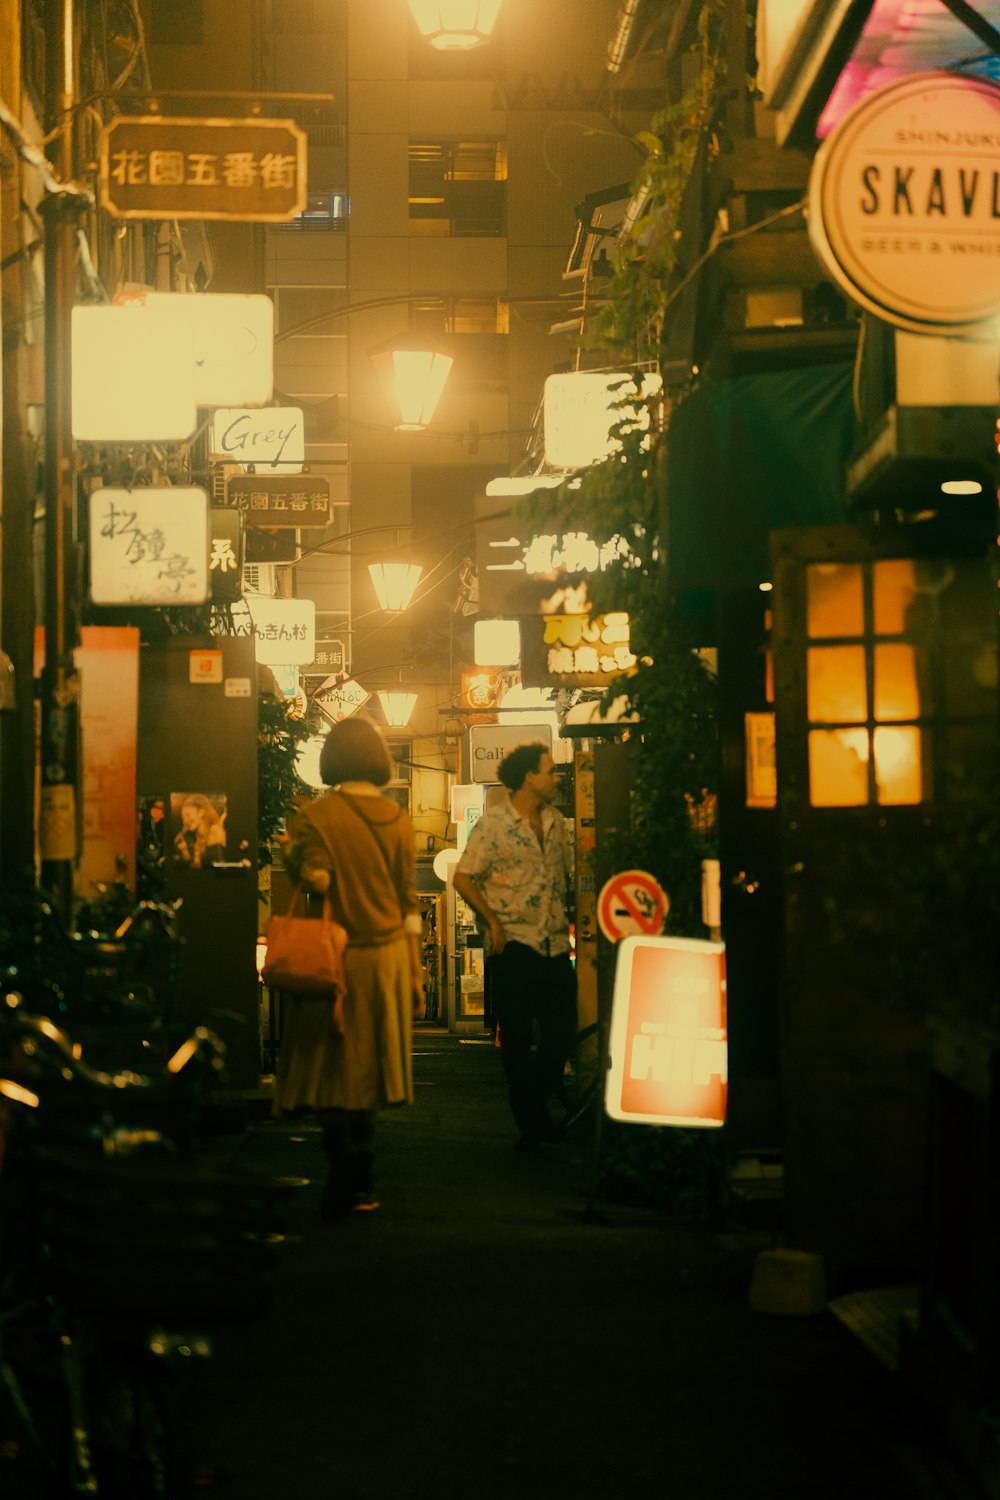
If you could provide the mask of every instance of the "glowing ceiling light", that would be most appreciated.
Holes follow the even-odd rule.
[[[391,612],[400,612],[409,607],[423,570],[421,566],[404,562],[370,563],[369,571],[381,609]]]
[[[489,41],[499,13],[501,0],[409,0],[410,9],[423,39],[438,50],[470,50]]]
[[[402,727],[408,724],[417,700],[417,693],[395,690],[378,690],[377,695],[388,725],[392,727]]]
[[[452,357],[407,334],[371,351],[369,356],[390,411],[393,428],[398,431],[422,431],[430,424],[442,394],[453,363]]]
[[[951,495],[968,495],[979,494],[983,492],[983,486],[980,482],[973,480],[951,480],[943,482],[940,486],[942,492]]]

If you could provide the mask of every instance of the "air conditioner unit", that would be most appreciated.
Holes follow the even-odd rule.
[[[243,566],[242,589],[244,595],[250,594],[268,597],[276,597],[276,569],[273,563],[250,563]]]

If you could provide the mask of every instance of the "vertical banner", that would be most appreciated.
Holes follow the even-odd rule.
[[[84,627],[75,659],[81,678],[81,730],[83,753],[83,841],[76,886],[81,895],[92,894],[92,882],[106,882],[120,876],[133,888],[135,883],[136,813],[136,770],[138,694],[139,631],[131,627]]]
[[[728,1079],[725,947],[720,942],[657,936],[628,936],[618,943],[605,1104],[608,1115],[623,1122],[692,1127],[718,1127],[725,1123]]]

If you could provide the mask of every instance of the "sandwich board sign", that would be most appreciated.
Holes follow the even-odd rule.
[[[672,937],[636,935],[623,938],[617,949],[605,1098],[605,1110],[614,1120],[643,1124],[717,1128],[725,1123],[728,1081],[725,946],[720,942]]]

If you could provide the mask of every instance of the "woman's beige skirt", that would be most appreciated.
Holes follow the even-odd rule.
[[[283,995],[282,1031],[273,1106],[275,1114],[301,1107],[376,1110],[388,1105],[412,1102],[412,997],[409,946],[405,936],[380,947],[347,949],[344,956],[347,987],[342,1035],[335,1028],[330,998]]]

